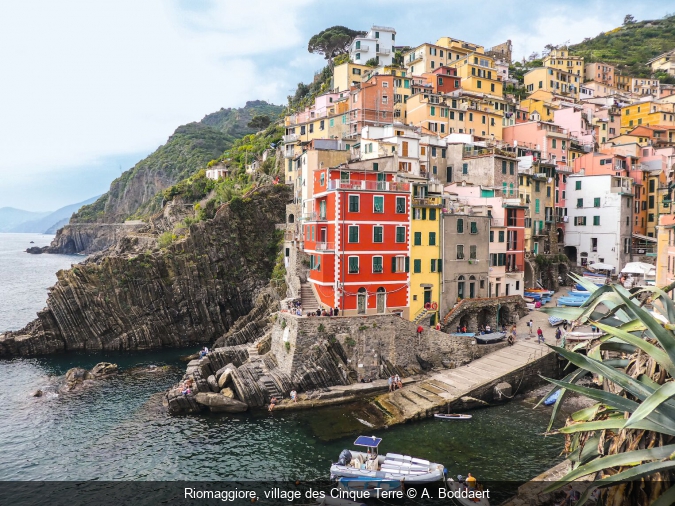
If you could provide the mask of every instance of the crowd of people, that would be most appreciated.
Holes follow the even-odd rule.
[[[311,310],[303,311],[302,303],[298,300],[294,300],[292,304],[289,311],[293,314],[298,316],[313,317],[326,317],[339,316],[339,307],[331,308],[319,308],[316,310]]]

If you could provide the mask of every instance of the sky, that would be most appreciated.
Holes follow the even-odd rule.
[[[166,141],[177,126],[199,119],[223,107],[242,107],[247,100],[261,99],[282,105],[300,81],[309,82],[325,62],[321,56],[307,53],[307,42],[312,35],[334,24],[365,30],[374,24],[396,27],[398,45],[418,45],[447,35],[488,47],[512,39],[516,59],[542,50],[546,44],[574,43],[621,25],[626,13],[639,20],[660,18],[669,12],[666,1],[597,0],[542,2],[516,0],[479,2],[387,0],[327,2],[323,0],[58,0],[2,0],[0,6],[0,208],[8,206],[34,211],[50,211],[106,192],[111,181]]]

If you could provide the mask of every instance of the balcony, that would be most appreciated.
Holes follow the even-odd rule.
[[[506,226],[505,221],[505,219],[501,218],[491,218],[491,227],[498,228],[502,228]]]
[[[530,166],[530,168],[520,168],[519,166],[518,170],[518,174],[531,175],[533,174],[533,170]]]
[[[328,182],[328,190],[354,190],[377,191],[406,192],[410,192],[410,184],[408,183],[376,181],[354,181],[332,180]]]
[[[502,204],[503,207],[529,207],[525,204],[524,200],[518,197],[507,197],[503,199]]]
[[[633,192],[632,185],[623,185],[619,186],[612,186],[611,189],[611,193],[616,193],[622,195],[626,195],[633,196]]]
[[[391,53],[391,49],[381,48],[376,50],[376,54],[381,55],[388,55]]]
[[[286,143],[293,143],[298,141],[299,137],[297,134],[289,134],[287,135],[283,135],[282,138],[283,142]]]
[[[326,216],[315,212],[311,212],[313,213],[308,213],[301,216],[301,221],[305,222],[309,221],[313,222],[317,221],[327,221],[327,220]]]
[[[315,248],[316,251],[326,251],[326,252],[335,250],[335,247],[333,242],[317,242]]]
[[[425,198],[413,198],[413,207],[424,207],[437,208],[441,208],[443,204],[443,199],[440,197],[427,197]]]
[[[556,168],[556,172],[562,174],[572,174],[573,172],[573,167],[572,167],[568,165],[557,165]]]
[[[505,271],[508,273],[524,272],[523,265],[521,264],[511,264],[513,265],[509,265],[505,266]]]
[[[656,249],[655,245],[644,245],[642,246],[632,247],[631,251],[633,255],[656,256]]]
[[[360,46],[354,48],[354,51],[361,51],[368,52],[369,50],[369,45],[365,44],[361,44]]]

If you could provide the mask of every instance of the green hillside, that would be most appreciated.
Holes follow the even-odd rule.
[[[624,74],[639,77],[651,77],[651,68],[645,63],[658,55],[675,48],[675,14],[657,20],[643,21],[627,24],[592,38],[585,39],[582,43],[570,46],[570,53],[584,57],[586,62],[595,62],[600,61],[617,66]],[[656,75],[662,82],[675,83],[675,77],[663,75]]]
[[[242,108],[230,108],[221,110],[206,116],[199,122],[192,123],[178,127],[168,141],[154,152],[112,182],[109,191],[92,204],[81,208],[73,217],[71,221],[80,223],[91,222],[114,223],[123,221],[130,217],[141,217],[158,210],[162,200],[154,198],[165,189],[190,176],[205,166],[210,161],[219,157],[234,144],[237,139],[256,131],[246,126],[252,117],[258,115],[267,115],[275,121],[284,108],[261,101],[250,101]]]

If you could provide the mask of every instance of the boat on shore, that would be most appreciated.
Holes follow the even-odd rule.
[[[394,453],[378,455],[378,447],[383,439],[372,436],[360,436],[354,442],[355,446],[367,449],[366,451],[357,451],[343,450],[340,454],[338,462],[331,465],[330,470],[331,480],[337,480],[344,478],[362,478],[396,480],[408,485],[425,484],[443,480],[445,476],[445,470],[444,465],[413,457]]]
[[[438,414],[434,414],[434,417],[441,420],[470,420],[472,417],[472,415],[462,414],[446,414],[436,413]]]
[[[563,332],[563,338],[567,341],[583,341],[590,340],[601,337],[602,333],[584,332],[579,332],[572,331],[568,332]]]
[[[486,334],[476,334],[475,337],[476,341],[480,344],[489,344],[498,342],[504,339],[507,333],[504,332],[494,332]]]

